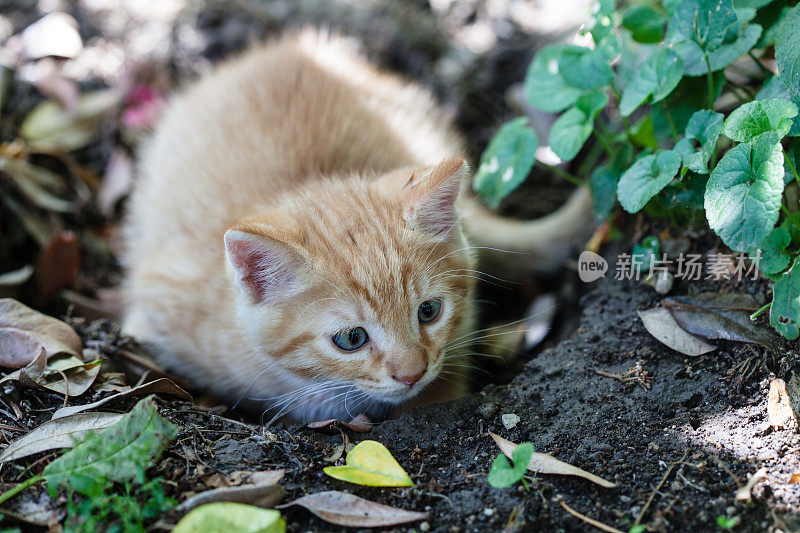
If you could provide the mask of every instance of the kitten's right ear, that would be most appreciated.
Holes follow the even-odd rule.
[[[288,298],[297,293],[300,287],[300,271],[302,267],[302,261],[298,254],[285,244],[269,237],[236,230],[228,230],[224,236],[226,255],[235,275],[234,284],[251,298],[252,302],[257,304],[271,303]]]

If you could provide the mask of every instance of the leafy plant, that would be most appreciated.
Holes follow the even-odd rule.
[[[0,495],[0,504],[38,481],[46,480],[48,492],[54,497],[61,487],[66,487],[70,494],[65,528],[72,531],[96,531],[85,524],[105,524],[113,522],[119,531],[143,531],[143,522],[174,506],[175,502],[165,496],[158,480],[146,481],[145,472],[160,456],[177,434],[177,427],[158,414],[154,400],[151,396],[142,400],[125,416],[99,433],[89,433],[71,449],[45,467],[43,473],[32,477]],[[116,484],[123,484],[124,494],[115,493]]]
[[[475,179],[475,190],[494,207],[524,179],[520,174],[536,164],[551,168],[571,181],[590,185],[598,221],[613,216],[617,201],[625,212],[667,217],[674,223],[697,220],[696,212],[731,250],[763,260],[761,271],[775,282],[770,321],[774,328],[790,340],[800,336],[800,266],[800,206],[797,201],[800,178],[798,174],[800,77],[800,7],[792,0],[636,0],[629,2],[599,1],[587,27],[593,46],[559,45],[545,47],[534,57],[525,80],[525,96],[532,107],[560,114],[552,126],[547,144],[566,163],[585,151],[588,163],[580,166],[587,176],[576,176],[559,167],[553,168],[534,159],[538,142],[523,117],[515,119],[501,129],[485,153]],[[585,146],[593,135],[596,141]]]
[[[512,454],[513,465],[510,464],[506,456],[502,452],[496,457],[489,472],[487,479],[491,486],[497,488],[507,488],[521,481],[526,485],[523,477],[527,470],[532,456],[534,452],[534,448],[531,442],[526,442],[516,446]]]
[[[725,515],[721,515],[717,517],[717,523],[720,528],[727,531],[731,530],[735,526],[736,526],[738,522],[736,518],[732,518],[724,516]]]

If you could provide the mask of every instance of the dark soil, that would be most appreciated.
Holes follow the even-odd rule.
[[[348,443],[368,438],[384,443],[417,484],[409,489],[376,489],[341,483],[323,474],[326,458],[344,438],[278,422],[269,428],[219,416],[241,417],[240,413],[161,398],[162,413],[181,427],[181,435],[150,474],[164,477],[167,493],[176,498],[207,489],[203,479],[216,472],[286,468],[284,501],[322,490],[345,490],[382,503],[431,513],[427,524],[413,524],[398,530],[465,531],[593,531],[597,529],[567,513],[557,500],[605,524],[627,531],[647,505],[641,521],[651,531],[719,531],[718,516],[738,519],[734,531],[800,530],[794,518],[800,510],[800,485],[786,483],[800,468],[800,440],[795,429],[773,430],[767,421],[766,402],[770,376],[763,349],[720,341],[716,352],[689,359],[661,345],[646,332],[635,310],[655,305],[660,298],[647,285],[608,280],[585,286],[569,273],[550,279],[536,279],[500,292],[496,286],[485,286],[483,316],[486,323],[518,318],[531,298],[546,292],[558,295],[561,310],[546,348],[507,368],[491,368],[476,381],[494,383],[459,401],[411,411],[364,434],[347,434]],[[517,113],[508,89],[521,81],[530,58],[537,48],[556,37],[525,30],[502,16],[490,15],[482,1],[464,2],[434,14],[426,2],[259,2],[239,1],[199,3],[169,19],[159,60],[173,83],[193,76],[215,62],[287,27],[324,24],[359,38],[373,61],[429,85],[453,109],[475,160],[499,124]],[[485,477],[498,452],[488,430],[516,442],[530,441],[540,450],[619,484],[608,490],[579,478],[539,475],[527,483],[530,488],[493,489]],[[7,386],[0,398],[0,420],[10,441],[46,420],[64,399],[59,395]],[[570,188],[556,177],[535,172],[527,184],[503,206],[504,213],[525,217],[546,213],[566,197]],[[127,50],[129,36],[154,22],[140,13],[126,25],[111,24],[102,12],[87,10],[77,3],[69,5],[86,41],[99,39]],[[83,337],[114,361],[117,348],[131,347],[110,321],[89,323],[76,311],[71,320]],[[77,292],[115,284],[120,269],[111,253],[85,257]],[[56,454],[46,453],[6,466],[0,473],[4,489],[38,471]],[[497,31],[497,43],[485,51],[470,52],[454,44],[462,33],[481,23]],[[76,155],[79,160],[100,175],[115,144],[133,144],[110,136]],[[35,1],[0,2],[13,34],[37,19]],[[0,273],[35,261],[37,248],[21,237],[0,261]],[[335,529],[300,508],[284,509],[289,531],[329,531]],[[756,487],[752,504],[735,503],[736,488],[763,465],[769,467],[769,478]],[[40,98],[29,85],[15,84],[11,96],[14,117],[22,117]],[[67,305],[62,299],[43,302],[28,284],[17,295],[22,301],[61,316]],[[94,210],[89,217],[65,220],[66,227],[101,226],[112,232],[117,219],[103,220]],[[652,380],[625,383],[597,372],[621,375],[638,365],[638,376]],[[714,246],[714,238],[692,234],[694,247],[701,252]],[[501,423],[502,414],[517,414],[521,421],[510,430]],[[91,391],[69,403],[87,403],[104,394]],[[676,285],[676,293],[720,288]],[[621,223],[639,234],[640,220]],[[82,86],[102,86],[105,80],[89,79]],[[174,523],[179,516],[163,517],[162,524]]]

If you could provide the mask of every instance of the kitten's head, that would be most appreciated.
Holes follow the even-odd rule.
[[[353,385],[372,399],[394,404],[410,399],[437,377],[448,359],[447,344],[456,345],[470,323],[474,260],[461,231],[456,201],[468,172],[462,158],[457,158],[426,168],[396,170],[376,179],[362,176],[314,183],[285,197],[276,208],[235,223],[224,235],[230,274],[236,289],[239,317],[267,362],[300,378]],[[254,376],[264,368],[253,367]]]

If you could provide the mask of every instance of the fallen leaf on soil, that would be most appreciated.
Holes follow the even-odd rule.
[[[568,475],[581,477],[606,488],[612,488],[618,485],[593,474],[543,453],[534,452],[528,466],[528,470],[542,474],[549,474]],[[491,432],[488,433],[493,439],[501,450],[508,458],[513,460],[513,451],[518,445]]]
[[[86,350],[86,354],[91,352],[95,357],[92,361],[86,362],[73,355],[61,353],[49,358],[43,348],[39,355],[27,366],[11,373],[0,379],[0,383],[11,381],[17,381],[26,387],[41,387],[67,396],[79,396],[88,390],[96,378],[100,370],[101,361],[97,352],[93,350]]]
[[[338,525],[350,527],[384,527],[428,519],[427,513],[415,512],[403,510],[361,498],[352,494],[339,491],[325,491],[304,496],[291,502],[277,507],[282,509],[294,505],[302,506],[323,520]]]
[[[205,504],[194,509],[181,520],[171,532],[176,533],[285,533],[285,521],[281,516],[279,511],[266,509],[239,503],[227,502]]]
[[[672,315],[666,308],[662,307],[636,311],[648,332],[663,344],[685,355],[696,356],[715,350],[716,347],[689,333],[681,327]]]
[[[331,419],[309,423],[307,427],[311,429],[325,429],[332,428],[336,426],[342,426],[356,432],[368,432],[372,429],[373,425],[370,419],[365,414],[359,414],[349,422],[344,422],[337,419]]]
[[[784,380],[777,378],[773,378],[770,383],[770,388],[768,396],[767,412],[770,424],[774,429],[779,429],[788,427],[794,424],[794,416],[789,399]]]
[[[767,467],[762,467],[748,479],[748,482],[737,490],[735,498],[736,502],[746,502],[750,501],[752,497],[751,494],[752,490],[758,482],[766,478],[767,474]]]
[[[53,420],[85,411],[91,410],[115,401],[126,398],[146,395],[147,394],[165,394],[177,396],[190,401],[192,400],[192,396],[167,378],[160,378],[131,389],[127,391],[112,395],[92,403],[80,405],[64,407],[56,411],[52,418]]]
[[[0,463],[14,460],[47,450],[73,447],[75,441],[82,439],[88,432],[103,429],[119,421],[125,414],[99,412],[95,413],[83,413],[46,422],[20,438],[10,443],[0,454]]]
[[[45,492],[41,492],[38,494],[29,494],[21,495],[9,501],[5,502],[0,510],[0,514],[7,516],[19,521],[43,527],[62,520],[66,514],[64,509],[57,501],[52,498]]]
[[[47,481],[47,488],[51,496],[55,495],[59,486],[67,483],[74,489],[84,495],[98,494],[107,480],[122,482],[140,478],[145,470],[157,460],[178,432],[178,427],[159,415],[156,406],[154,397],[150,396],[138,402],[134,408],[117,422],[98,433],[88,433],[84,439],[63,455],[47,465],[42,474]]]
[[[759,344],[773,351],[780,350],[781,342],[771,330],[750,320],[750,315],[762,306],[752,295],[731,293],[700,293],[702,294],[669,297],[663,300],[662,304],[673,316],[681,328],[694,335],[708,339],[720,339]]]
[[[51,238],[46,247],[42,249],[38,261],[37,283],[42,296],[47,299],[53,298],[62,289],[71,285],[80,270],[81,260],[81,253],[80,246],[76,233],[69,231],[62,231],[57,233]]]
[[[284,491],[282,487],[277,484],[283,476],[284,469],[272,471],[252,473],[249,474],[264,474],[260,476],[251,477],[251,482],[240,486],[228,486],[206,491],[191,497],[180,504],[175,510],[182,512],[187,512],[201,505],[218,502],[231,502],[244,503],[265,508],[271,508],[278,504],[283,497]]]
[[[345,466],[331,466],[323,468],[326,474],[336,479],[356,484],[370,486],[384,486],[388,487],[413,486],[413,482],[405,471],[397,462],[386,447],[379,442],[367,440],[358,444],[347,454]]]
[[[61,353],[82,357],[82,343],[76,332],[66,323],[33,310],[12,298],[0,299],[0,366],[11,368],[22,368],[30,363],[44,350],[47,358]]]

